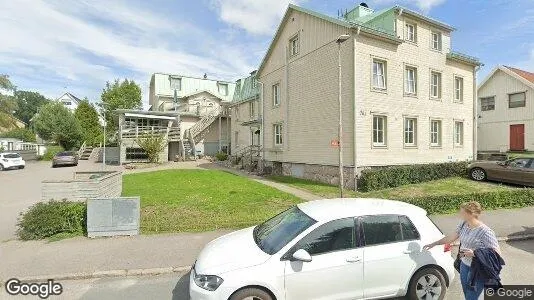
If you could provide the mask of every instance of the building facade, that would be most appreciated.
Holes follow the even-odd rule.
[[[490,152],[525,151],[534,149],[534,73],[507,66],[497,66],[480,85],[478,89],[478,150]]]
[[[337,183],[338,150],[337,145],[338,115],[338,53],[341,67],[341,92],[343,116],[343,160],[346,167],[345,186],[354,188],[357,176],[362,169],[374,167],[470,160],[476,152],[476,130],[474,114],[476,106],[476,73],[480,64],[478,60],[451,50],[451,26],[399,6],[375,12],[364,4],[352,9],[341,18],[334,18],[290,4],[256,76],[262,88],[262,134],[263,155],[266,165],[283,174],[331,183]],[[348,40],[338,45],[335,41],[342,35],[349,35]]]
[[[62,103],[62,104],[72,112],[74,112],[82,100],[72,94],[68,92],[67,92],[63,94],[63,95],[56,99],[56,101],[58,101]]]

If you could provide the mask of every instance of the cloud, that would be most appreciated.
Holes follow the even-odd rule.
[[[236,26],[252,34],[261,35],[267,35],[272,34],[284,13],[289,3],[298,4],[304,2],[304,0],[212,0],[212,5],[219,15],[221,20],[231,25]]]

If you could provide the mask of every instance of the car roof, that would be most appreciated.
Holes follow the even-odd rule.
[[[0,154],[2,155],[18,154],[17,155],[20,153],[12,152],[3,152],[1,153]]]
[[[329,199],[319,200],[301,203],[297,205],[302,211],[314,219],[321,222],[342,218],[381,214],[426,215],[426,211],[419,207],[405,202],[390,200],[371,198],[344,198],[340,199]]]

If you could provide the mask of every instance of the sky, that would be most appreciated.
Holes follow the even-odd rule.
[[[151,74],[155,72],[200,76],[205,73],[211,78],[233,81],[257,69],[269,45],[288,4],[292,3],[335,17],[338,10],[350,9],[361,2],[345,0],[248,0],[81,0],[73,1],[51,0],[0,0],[0,74],[7,74],[19,90],[37,91],[54,100],[67,91],[81,98],[87,97],[92,101],[98,101],[106,81],[126,78],[135,80],[141,87],[144,103],[148,98],[148,86]],[[398,4],[423,13],[453,26],[457,29],[452,35],[452,49],[480,58],[485,65],[479,72],[479,82],[497,65],[508,65],[534,72],[534,0],[367,0],[367,5],[376,10]]]

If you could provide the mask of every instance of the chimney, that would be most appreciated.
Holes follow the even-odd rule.
[[[347,21],[356,21],[360,18],[371,14],[374,13],[374,10],[368,7],[368,5],[364,2],[362,2],[356,7],[351,10],[347,13],[344,16]]]

